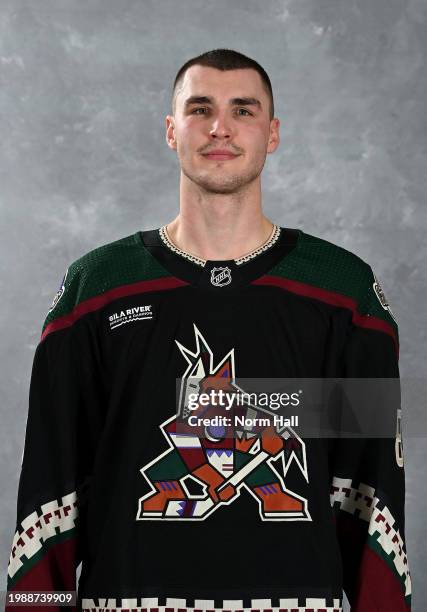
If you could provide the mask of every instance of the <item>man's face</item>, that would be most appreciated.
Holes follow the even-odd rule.
[[[185,176],[204,190],[213,193],[235,193],[256,179],[260,174],[264,166],[267,153],[273,152],[279,144],[279,119],[269,119],[269,98],[264,90],[260,76],[254,69],[244,69],[221,71],[214,68],[195,65],[189,68],[185,74],[181,89],[177,95],[175,115],[166,117],[166,137],[168,145],[177,151],[182,171]],[[207,153],[216,149],[224,149],[235,154],[232,158],[208,157]],[[204,100],[197,100],[193,98],[209,98]]]

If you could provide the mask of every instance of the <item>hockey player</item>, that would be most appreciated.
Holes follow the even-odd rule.
[[[235,51],[219,48],[187,61],[178,72],[173,86],[172,113],[166,117],[166,141],[180,163],[179,214],[160,228],[140,230],[90,251],[70,264],[45,320],[33,364],[26,431],[18,493],[16,526],[8,567],[8,602],[40,603],[31,609],[59,611],[62,592],[76,593],[76,569],[81,565],[75,609],[81,612],[155,612],[249,610],[291,612],[341,612],[344,591],[354,612],[410,612],[411,580],[405,542],[405,484],[399,395],[375,394],[375,416],[392,416],[392,434],[374,436],[366,430],[351,440],[342,429],[338,436],[302,436],[296,427],[207,425],[200,423],[190,429],[190,391],[235,391],[235,373],[240,379],[357,380],[362,387],[369,380],[399,380],[399,329],[377,277],[368,263],[346,249],[298,229],[271,223],[262,210],[261,175],[267,155],[275,152],[281,141],[269,77],[257,62]],[[257,401],[240,407],[241,414],[253,416],[263,412]],[[337,395],[332,402],[345,422],[349,405]],[[195,416],[212,416],[213,406],[196,402]],[[359,423],[364,404],[356,399],[351,407]],[[35,591],[45,591],[44,598],[35,599]],[[181,380],[179,401],[176,381]]]

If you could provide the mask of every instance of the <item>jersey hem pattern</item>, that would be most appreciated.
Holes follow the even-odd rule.
[[[321,598],[279,598],[275,601],[271,599],[253,599],[248,601],[246,606],[243,600],[223,600],[221,605],[218,600],[198,600],[166,597],[162,599],[156,598],[143,598],[114,599],[100,598],[95,599],[83,598],[82,603],[82,612],[147,612],[155,610],[159,612],[167,612],[171,610],[177,610],[181,612],[290,612],[342,612],[342,599],[333,598],[329,599]]]

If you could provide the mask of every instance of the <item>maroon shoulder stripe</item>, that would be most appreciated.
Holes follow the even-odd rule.
[[[41,336],[40,341],[43,341],[48,334],[52,332],[72,325],[77,319],[86,314],[97,310],[114,300],[123,297],[135,294],[156,291],[168,290],[191,284],[175,277],[165,277],[163,278],[141,281],[116,287],[101,294],[84,300],[74,307],[71,312],[56,319],[47,325]]]
[[[386,333],[391,336],[394,342],[397,355],[399,355],[399,346],[397,337],[394,329],[392,325],[380,318],[370,315],[362,315],[357,310],[357,304],[354,299],[336,292],[324,289],[298,281],[273,275],[265,275],[253,281],[252,284],[259,285],[274,286],[282,288],[302,296],[311,297],[332,305],[346,308],[352,311],[352,320],[355,325],[368,329],[372,329]]]

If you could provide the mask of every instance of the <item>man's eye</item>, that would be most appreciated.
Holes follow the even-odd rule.
[[[207,110],[206,107],[198,107],[192,111],[192,114],[199,114],[198,111],[203,111]],[[243,108],[239,108],[238,111],[245,111],[243,112],[248,114],[247,115],[243,115],[245,116],[249,115],[250,116],[251,114],[247,109]]]

